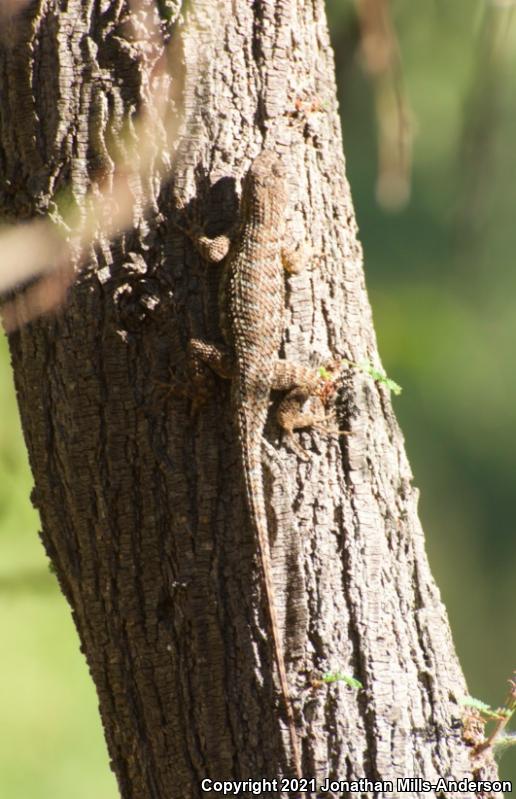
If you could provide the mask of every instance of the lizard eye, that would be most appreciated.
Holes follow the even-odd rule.
[[[286,177],[286,171],[283,162],[277,159],[271,166],[271,171],[274,176],[279,177]]]

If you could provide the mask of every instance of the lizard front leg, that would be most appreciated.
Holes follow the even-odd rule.
[[[297,246],[286,246],[281,249],[281,260],[283,267],[288,274],[299,274],[306,266],[312,258],[312,248],[305,243]]]
[[[197,228],[191,231],[185,231],[193,242],[197,250],[203,259],[212,264],[218,263],[226,257],[229,251],[231,244],[231,238],[227,235],[223,234],[213,238],[209,238]]]
[[[216,264],[221,262],[227,255],[231,247],[232,240],[236,232],[237,226],[233,225],[232,229],[227,233],[216,236],[212,238],[206,235],[203,227],[197,223],[187,219],[185,224],[176,221],[175,225],[180,230],[191,240],[201,257],[211,264]]]

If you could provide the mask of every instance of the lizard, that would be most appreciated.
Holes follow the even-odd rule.
[[[220,376],[231,380],[231,397],[241,458],[245,498],[252,527],[256,537],[274,656],[288,727],[293,762],[298,779],[302,776],[301,751],[288,684],[275,600],[263,481],[262,442],[269,409],[271,390],[288,391],[278,410],[277,419],[292,441],[293,429],[321,423],[325,418],[323,400],[329,390],[319,370],[282,360],[278,357],[284,328],[285,286],[284,270],[297,271],[295,253],[285,248],[286,224],[285,216],[288,200],[286,172],[280,157],[272,149],[264,149],[254,160],[244,180],[241,201],[241,221],[234,240],[225,235],[211,239],[190,228],[184,231],[191,237],[202,257],[211,262],[223,261],[219,292],[219,319],[224,346],[195,339],[190,340],[189,348],[193,358],[205,363]]]

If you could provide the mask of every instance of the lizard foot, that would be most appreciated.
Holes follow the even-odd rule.
[[[183,383],[173,376],[168,382],[158,381],[153,381],[157,391],[162,392],[162,401],[166,404],[172,397],[190,401],[190,413],[191,417],[196,417],[200,410],[208,401],[213,393],[213,382],[209,376],[203,375],[201,380],[194,378],[187,383]]]

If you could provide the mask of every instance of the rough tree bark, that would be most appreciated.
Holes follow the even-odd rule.
[[[181,95],[185,121],[171,179],[130,186],[135,199],[134,228],[110,243],[100,237],[90,251],[88,264],[59,314],[35,321],[9,337],[20,409],[35,482],[34,501],[41,514],[42,538],[71,609],[96,689],[112,764],[124,799],[201,797],[200,779],[277,777],[291,773],[291,759],[268,633],[256,549],[245,511],[227,386],[216,381],[206,403],[193,414],[191,399],[179,390],[186,377],[186,345],[191,336],[217,338],[216,270],[209,270],[174,223],[173,206],[183,205],[204,217],[215,233],[231,223],[243,175],[265,142],[284,154],[290,168],[290,226],[295,240],[309,242],[315,255],[305,272],[289,278],[284,356],[315,365],[339,357],[379,363],[349,188],[345,177],[332,56],[322,1],[300,0],[196,0],[180,11],[174,0],[158,2],[166,37],[175,25],[173,47],[182,51]],[[340,438],[313,430],[299,434],[310,461],[301,462],[271,424],[266,434],[278,453],[267,475],[275,580],[289,678],[307,777],[390,780],[400,777],[473,777],[471,751],[463,741],[458,700],[466,691],[444,610],[429,570],[416,509],[417,495],[386,389],[358,370],[348,374],[338,402],[339,423],[353,435]],[[126,0],[38,0],[13,22],[0,48],[0,212],[19,218],[50,212],[59,220],[55,195],[63,187],[80,207],[88,187],[109,175],[125,119],[144,105],[152,62],[131,40]],[[341,682],[318,686],[317,677],[337,671],[357,676],[365,688],[357,692]]]

